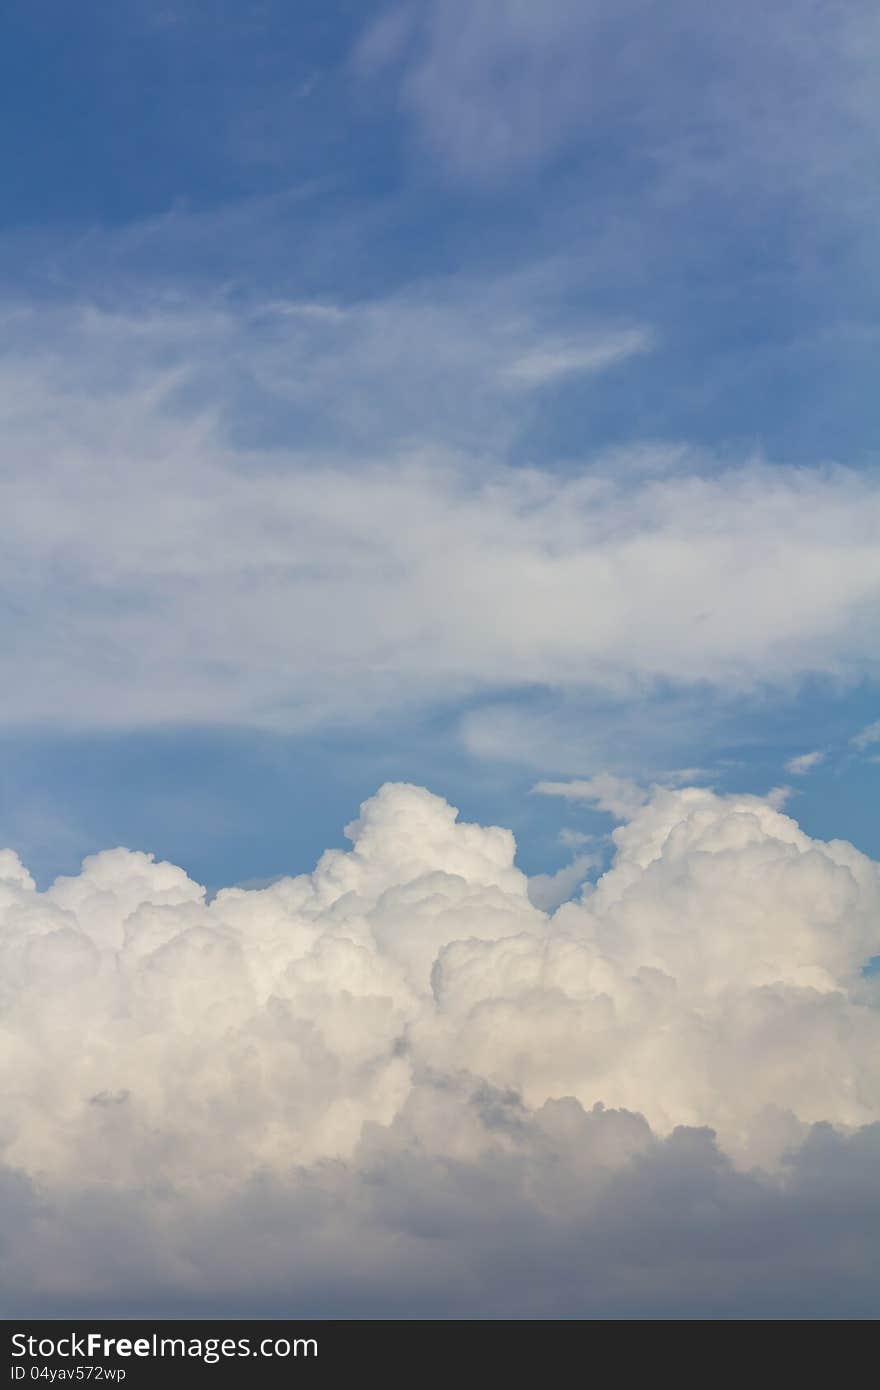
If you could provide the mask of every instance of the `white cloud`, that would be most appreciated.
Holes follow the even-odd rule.
[[[880,870],[848,843],[814,841],[765,800],[692,788],[656,791],[614,835],[616,860],[591,892],[548,917],[531,903],[510,832],[460,823],[447,803],[412,785],[385,785],[349,828],[352,850],[326,852],[313,873],[253,891],[224,890],[210,903],[181,869],[120,848],[87,859],[80,874],[39,894],[14,854],[0,856],[2,1195],[7,1307],[63,1313],[181,1305],[241,1310],[249,1288],[264,1312],[291,1300],[324,1311],[534,1316],[745,1309],[784,1310],[798,1294],[822,1317],[825,1290],[857,1316],[874,1255],[866,1233],[877,1204],[880,1016],[877,987],[860,969],[879,947]],[[528,1248],[528,1281],[513,1273]]]
[[[812,751],[792,758],[785,764],[785,770],[793,775],[800,776],[805,775],[825,760],[825,754],[820,751]]]
[[[534,786],[533,791],[543,795],[560,797],[567,800],[594,803],[598,809],[609,813],[619,820],[628,820],[634,817],[648,798],[647,792],[632,780],[604,772],[587,779],[575,779],[567,781],[541,781]]]
[[[790,800],[792,793],[792,789],[787,786],[783,785],[771,788],[765,795],[765,799],[774,809],[779,810]]]
[[[861,751],[880,741],[880,719],[868,725],[851,739],[852,744]]]
[[[559,841],[565,846],[573,849],[580,848],[590,843],[594,843],[598,837],[588,833],[568,827],[564,827],[559,833]]]
[[[272,323],[298,326],[265,355],[232,311],[124,320],[103,315],[53,317],[59,347],[46,347],[46,324],[29,319],[0,372],[5,445],[0,505],[10,524],[0,560],[6,604],[1,620],[4,720],[111,726],[198,721],[298,730],[333,718],[358,721],[420,703],[527,688],[610,692],[622,700],[664,684],[703,683],[726,695],[819,673],[848,678],[876,672],[880,643],[871,615],[880,593],[880,494],[874,479],[845,469],[784,469],[753,462],[719,468],[681,453],[671,472],[668,449],[637,449],[638,469],[622,469],[619,455],[553,473],[504,464],[497,401],[483,419],[479,388],[463,398],[479,443],[467,448],[446,440],[443,406],[428,437],[374,436],[371,422],[395,413],[372,389],[429,342],[432,354],[417,379],[426,398],[448,392],[451,418],[462,382],[496,382],[499,355],[470,350],[463,327],[434,343],[430,315],[398,318],[386,307],[343,348],[334,338],[339,325],[306,315],[273,316]],[[343,430],[337,445],[248,441],[247,380],[286,411],[283,434],[289,441],[327,415]],[[236,383],[228,415],[221,407],[224,381]]]
[[[360,71],[394,90],[396,109],[407,115],[421,167],[481,189],[534,176],[563,157],[580,158],[592,211],[612,167],[616,186],[647,188],[662,206],[688,206],[711,189],[733,208],[735,198],[777,199],[781,189],[808,200],[814,219],[823,207],[839,218],[844,208],[863,218],[872,193],[858,184],[875,159],[880,130],[872,76],[880,41],[876,9],[864,0],[843,7],[801,6],[794,0],[772,7],[745,0],[729,16],[691,0],[679,0],[659,11],[645,0],[548,0],[537,6],[514,0],[431,0],[419,6],[394,6],[367,27],[354,60]]]
[[[638,353],[649,350],[652,345],[652,336],[643,329],[634,329],[605,335],[594,343],[550,343],[534,348],[512,362],[503,373],[511,382],[528,386],[540,386],[579,372],[596,372]]]
[[[564,689],[542,695],[540,699],[489,699],[461,715],[457,731],[461,744],[473,757],[517,764],[545,777],[552,772],[569,775],[571,768],[591,769],[615,759],[615,773],[626,774],[636,771],[643,780],[673,783],[680,777],[670,766],[688,755],[696,744],[708,752],[722,730],[729,730],[731,719],[751,704],[742,690],[736,691],[736,710],[728,690],[661,686],[654,690],[642,686],[636,699],[626,689],[612,696],[606,691]],[[694,768],[685,781],[701,781],[711,774]]]

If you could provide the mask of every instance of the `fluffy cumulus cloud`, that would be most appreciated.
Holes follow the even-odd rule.
[[[2,1161],[0,1203],[5,1303],[26,1311],[233,1312],[541,1316],[691,1314],[867,1315],[876,1310],[877,1213],[880,1209],[880,994],[865,965],[880,946],[880,870],[846,841],[816,842],[766,800],[693,788],[655,790],[614,833],[615,855],[608,872],[550,915],[532,903],[510,831],[461,823],[447,802],[414,785],[386,784],[347,829],[351,850],[327,850],[313,872],[259,890],[225,889],[210,901],[182,869],[121,848],[98,854],[41,894],[14,853],[0,855]]]

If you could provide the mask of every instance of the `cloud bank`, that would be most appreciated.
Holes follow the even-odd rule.
[[[817,842],[766,800],[693,788],[655,790],[614,833],[615,861],[600,879],[550,916],[532,904],[509,831],[461,823],[447,802],[414,785],[385,784],[347,829],[351,850],[327,850],[313,872],[258,890],[224,889],[211,902],[182,869],[121,848],[100,853],[41,894],[13,852],[0,856],[3,1112],[0,1214],[5,1305],[18,1312],[227,1313],[467,1316],[869,1316],[876,1312],[880,1150],[880,993],[863,968],[880,947],[880,869],[845,841]]]
[[[811,674],[862,678],[876,672],[880,645],[874,614],[880,595],[880,494],[875,477],[841,467],[782,468],[751,460],[724,463],[672,446],[647,445],[550,469],[510,464],[496,436],[509,430],[510,369],[526,360],[532,375],[560,368],[523,329],[503,352],[491,341],[460,363],[452,329],[418,364],[420,344],[433,342],[431,314],[398,305],[348,314],[313,305],[277,305],[253,327],[233,311],[120,319],[109,315],[56,315],[59,349],[46,346],[47,322],[26,315],[9,329],[21,351],[0,366],[5,443],[0,476],[0,511],[15,521],[2,547],[0,640],[17,658],[4,664],[3,722],[108,728],[196,722],[291,730],[515,690],[608,691],[624,697],[662,683],[732,693],[791,684]],[[430,397],[460,398],[481,424],[467,448],[445,431],[443,408],[420,436],[398,419],[398,434],[375,435],[370,395],[410,356],[417,362],[404,377]],[[242,399],[248,392],[285,413],[278,439],[262,439]],[[350,418],[342,439],[309,438],[310,419],[336,419],[336,406]],[[236,408],[220,407],[227,386]]]

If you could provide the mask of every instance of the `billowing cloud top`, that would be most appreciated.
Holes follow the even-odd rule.
[[[385,784],[347,829],[353,848],[325,852],[314,872],[258,890],[225,889],[210,902],[181,869],[123,848],[100,853],[42,894],[11,851],[0,856],[3,1129],[2,1212],[11,1304],[28,1311],[241,1309],[247,1287],[262,1311],[508,1315],[671,1312],[743,1313],[819,1306],[830,1295],[857,1316],[878,1293],[868,1283],[880,1189],[880,1017],[876,979],[862,970],[880,946],[880,870],[847,842],[816,842],[766,800],[699,789],[658,790],[614,833],[615,859],[605,876],[550,917],[531,904],[509,831],[461,823],[447,802],[414,785]]]

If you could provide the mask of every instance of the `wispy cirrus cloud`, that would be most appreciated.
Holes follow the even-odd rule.
[[[851,738],[852,745],[860,751],[863,751],[869,747],[880,742],[880,719],[869,724],[855,735]]]
[[[504,377],[512,383],[524,386],[539,386],[574,374],[600,371],[635,354],[650,350],[654,343],[653,335],[645,329],[632,329],[598,336],[595,341],[571,342],[550,342],[540,345],[517,357],[501,371]]]
[[[433,0],[428,5],[395,4],[368,25],[354,50],[355,71],[392,81],[422,157],[427,149],[441,174],[477,186],[494,187],[576,156],[599,185],[607,175],[599,132],[616,172],[669,200],[713,191],[728,199],[745,189],[775,202],[782,195],[814,199],[839,216],[842,198],[850,211],[863,210],[867,191],[859,193],[852,170],[869,167],[880,140],[880,125],[871,77],[880,39],[875,8],[861,0],[837,10],[789,1],[771,10],[750,0],[729,17],[688,0],[658,10],[646,1],[551,0],[538,7],[511,0]]]
[[[618,820],[632,819],[648,799],[648,792],[632,780],[608,773],[599,773],[593,777],[560,781],[543,780],[537,783],[532,790],[541,795],[559,797],[569,801],[593,804],[600,810],[610,813]]]

